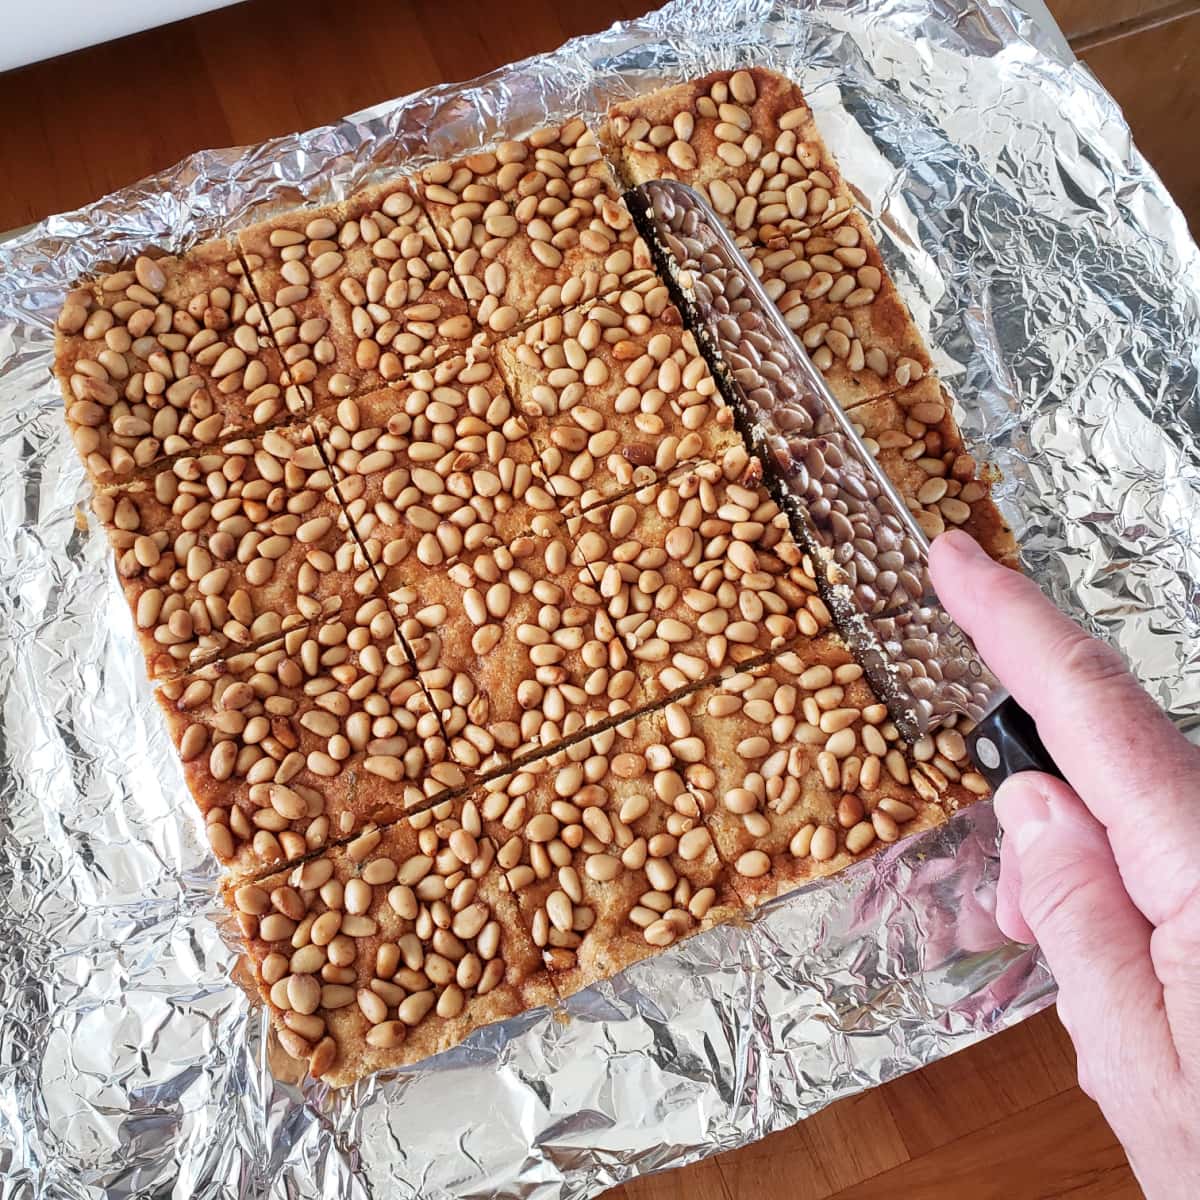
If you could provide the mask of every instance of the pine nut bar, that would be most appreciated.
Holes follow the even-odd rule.
[[[944,822],[950,812],[988,792],[986,782],[970,768],[962,736],[951,726],[909,748],[903,741],[848,651],[834,633],[783,653],[770,663],[734,675],[671,704],[666,713],[675,733],[688,747],[683,774],[689,799],[703,813],[721,858],[730,866],[733,885],[747,905],[757,906],[810,880],[829,875],[899,839]],[[667,744],[678,755],[677,742]]]
[[[402,637],[408,645],[449,739],[451,760],[461,767],[464,782],[579,733],[583,728],[633,708],[631,693],[635,682],[630,673],[595,665],[589,648],[595,636],[596,594],[592,574],[578,557],[561,516],[545,514],[527,534],[434,571],[407,563],[406,580],[391,590],[390,597]]]
[[[84,466],[95,483],[125,479],[170,457],[288,418],[281,382],[282,368],[232,242],[211,240],[178,257],[139,256],[131,268],[108,274],[69,293],[57,320],[55,370],[65,398],[67,423]]]
[[[544,476],[524,418],[518,413],[485,350],[475,355],[446,360],[396,385],[340,402],[327,416],[329,426],[324,443],[339,480],[339,494],[385,590],[392,590],[407,571],[448,565],[463,556],[509,540],[532,529],[538,515],[557,512],[557,505]]]
[[[569,513],[619,494],[697,459],[713,461],[744,445],[705,360],[660,280],[652,276],[636,288],[626,288],[595,304],[550,317],[496,347],[499,366],[522,413],[526,416],[550,486]]]
[[[852,417],[864,440],[900,493],[928,537],[932,539],[952,526],[966,530],[996,560],[1015,567],[1018,559],[1014,536],[991,498],[992,479],[966,451],[946,396],[937,380],[933,378],[854,408]]]
[[[922,379],[932,368],[922,339],[885,268],[867,224],[859,213],[848,211],[838,220],[789,240],[745,249],[752,268],[822,373],[832,393],[845,408]]]
[[[179,458],[153,475],[94,495],[92,509],[106,527],[115,554],[118,578],[129,605],[151,678],[161,678],[262,641],[341,608],[344,603],[377,590],[377,583],[351,530],[319,443],[327,427],[318,417],[314,422],[283,427],[209,448],[198,455]]]
[[[462,290],[406,179],[399,178],[357,192],[345,201],[318,208],[290,211],[240,232],[238,239],[294,388],[318,407],[407,377],[447,356],[460,356],[483,335],[470,316]]]
[[[741,907],[698,810],[684,811],[673,803],[686,790],[665,743],[671,738],[661,711],[640,715],[485,785],[479,802],[485,830],[497,848],[497,865],[509,890],[516,895],[522,918],[535,945],[540,948],[559,995],[564,999],[673,943],[736,915]]]
[[[259,989],[285,1049],[333,1087],[452,1048],[479,1027],[567,997],[672,944],[935,824],[987,791],[954,724],[908,746],[833,629],[814,576],[624,203],[606,148],[626,183],[675,176],[704,192],[928,534],[962,526],[1002,561],[1015,561],[1015,543],[990,498],[990,478],[966,451],[927,351],[797,87],[769,71],[723,72],[614,106],[598,138],[581,118],[357,192],[344,202],[282,214],[177,258],[144,257],[69,294],[59,319],[56,364],[76,445],[90,475],[160,705],[211,842]],[[666,241],[685,292],[707,267],[682,225]],[[736,294],[713,286],[706,301],[758,350]]]
[[[610,632],[609,662],[617,655],[636,683],[631,695],[643,704],[705,681],[805,637],[813,637],[830,624],[830,616],[818,593],[810,562],[792,536],[787,517],[751,472],[731,477],[716,464],[704,464],[604,506],[590,508],[573,521],[578,551],[597,581],[594,603]]]
[[[431,711],[382,597],[376,597],[337,617],[289,631],[272,642],[163,685],[156,694],[183,765],[185,780],[204,818],[213,853],[235,875],[242,876],[306,855],[334,840],[347,838],[372,822],[397,820],[410,806],[444,790],[445,748],[435,714]]]
[[[367,831],[347,845],[253,883],[226,889],[226,898],[242,929],[255,979],[285,1050],[333,1087],[343,1087],[372,1072],[413,1063],[453,1047],[478,1028],[539,1006],[552,1006],[558,998],[495,864],[495,848],[484,834],[477,807],[471,799],[450,801],[385,829]]]
[[[652,272],[648,248],[638,234],[593,132],[580,117],[540,131],[521,141],[506,141],[490,151],[435,165],[422,172],[416,186],[423,205],[453,261],[453,267],[480,326],[501,337],[535,317],[577,305],[634,282]]]
[[[818,631],[830,621],[809,567],[780,510],[763,488],[728,479],[718,464],[707,464],[609,505],[591,508],[573,523],[547,517],[529,535],[434,572],[410,567],[410,582],[389,592],[400,627],[450,738],[451,756],[464,769],[464,781],[630,711],[645,708],[680,688],[699,683]]]
[[[831,155],[827,152],[803,95],[792,82],[771,71],[754,69],[718,73],[612,106],[600,136],[616,158],[620,174],[630,186],[661,178],[674,178],[699,190],[733,232],[761,245],[778,236],[819,227],[852,208],[852,200]]]

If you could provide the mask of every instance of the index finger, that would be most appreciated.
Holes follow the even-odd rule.
[[[1115,650],[1088,635],[1047,600],[1030,579],[993,562],[967,534],[955,530],[935,539],[929,566],[940,598],[954,619],[970,635],[983,659],[1037,723],[1039,735],[1068,780],[1108,831],[1127,890],[1146,917],[1156,925],[1170,918],[1195,892],[1195,863],[1200,852],[1200,756],[1135,680]]]

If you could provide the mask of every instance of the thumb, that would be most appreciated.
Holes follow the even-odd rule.
[[[1117,868],[1106,831],[1066,783],[1044,774],[1029,772],[1010,777],[996,793],[995,808],[1006,838],[1001,871],[1010,889],[1016,882],[1019,915],[1040,945],[1059,986],[1059,1012],[1075,1044],[1085,1088],[1099,1099],[1118,1084],[1122,1064],[1146,1049],[1169,1049],[1171,1043],[1163,1012],[1163,992],[1150,955],[1152,927],[1130,899]],[[1121,1031],[1138,1030],[1139,1047],[1122,1044]]]

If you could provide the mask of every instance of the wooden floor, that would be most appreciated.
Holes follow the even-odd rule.
[[[71,209],[206,147],[242,144],[330,121],[370,104],[445,80],[465,79],[655,6],[639,0],[363,0],[255,0],[235,7],[0,77],[0,231]],[[892,1200],[1029,1200],[1068,1196],[1075,1200],[1117,1200],[1140,1195],[1119,1146],[1092,1103],[1076,1088],[1071,1044],[1051,1012],[932,1067],[829,1109],[808,1121],[745,1149],[614,1190],[609,1200]],[[1200,232],[1200,161],[1191,132],[1200,113],[1200,0],[1050,0],[1050,6],[1083,59],[1122,104],[1139,144]]]
[[[646,1178],[609,1192],[604,1200],[968,1200],[1039,1200],[1068,1196],[1075,1200],[1124,1200],[1141,1195],[1122,1150],[1093,1103],[1076,1087],[1073,1051],[1066,1033],[1051,1011],[930,1067],[831,1107],[808,1120],[754,1144],[680,1170]]]

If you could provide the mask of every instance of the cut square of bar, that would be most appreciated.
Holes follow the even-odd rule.
[[[733,232],[759,242],[823,224],[852,209],[852,199],[833,158],[825,146],[801,91],[790,81],[770,71],[757,69],[712,73],[704,78],[622,102],[611,108],[601,136],[617,158],[619,172],[630,186],[664,178],[677,179],[701,192]]]
[[[105,525],[115,554],[119,581],[131,610],[151,678],[162,678],[317,619],[377,590],[378,584],[352,533],[317,441],[326,426],[319,419],[235,440],[176,461],[152,477],[95,494],[92,509]]]
[[[384,599],[378,596],[341,615],[288,632],[272,642],[163,685],[156,694],[184,767],[185,779],[203,815],[211,845],[221,862],[239,876],[308,854],[331,841],[353,835],[369,823],[396,820],[411,805],[445,789],[445,748],[435,714],[429,708]]]
[[[569,513],[628,491],[694,460],[718,461],[729,451],[744,453],[744,444],[705,360],[662,283],[656,278],[587,307],[548,318],[496,347],[499,365],[518,406],[527,419],[551,488]]]
[[[284,1049],[333,1087],[344,1087],[375,1071],[407,1065],[454,1047],[478,1029],[533,1008],[554,1006],[557,995],[507,893],[473,801],[455,800],[388,827],[366,832],[345,846],[261,880],[226,890],[226,899],[241,925],[253,974]]]
[[[497,847],[497,860],[535,945],[541,949],[559,995],[564,999],[667,946],[734,916],[741,908],[700,815],[675,810],[672,801],[686,790],[665,744],[669,737],[661,711],[640,715],[484,785],[481,807],[484,828]]]
[[[238,238],[293,384],[320,405],[405,378],[449,356],[461,356],[483,335],[472,319],[448,257],[414,197],[408,180],[400,178],[362,190],[340,203],[283,213],[239,233]]]
[[[494,150],[435,165],[422,172],[417,186],[423,205],[450,255],[479,325],[501,336],[536,316],[577,305],[652,274],[649,250],[639,236],[593,133],[576,117],[561,126],[541,130],[522,141],[503,143]]]
[[[835,397],[846,409],[874,397],[921,380],[932,369],[925,343],[889,276],[865,220],[858,213],[849,213],[836,225],[805,232],[804,236],[746,249],[750,264],[825,378]]]
[[[668,742],[689,792],[705,818],[720,856],[733,868],[732,882],[747,905],[756,906],[816,878],[829,875],[903,837],[942,823],[950,811],[987,793],[987,783],[970,766],[961,734],[949,727],[911,747],[904,743],[837,635],[827,634],[764,665],[733,675],[672,705],[667,712],[676,740]]]
[[[406,566],[435,568],[532,530],[538,514],[556,512],[556,500],[547,485],[524,419],[517,411],[486,352],[480,357],[457,358],[420,371],[403,383],[343,401],[327,415],[329,427],[323,443],[339,477],[339,495],[386,591],[397,586]]]
[[[272,345],[232,242],[211,240],[177,257],[139,256],[131,268],[112,273],[69,293],[57,322],[55,373],[64,391],[67,422],[83,463],[95,482],[117,481],[171,456],[207,446],[236,433],[251,431],[288,417],[281,383],[282,364]]]
[[[411,560],[396,572],[406,578],[389,593],[402,636],[410,648],[450,740],[451,755],[468,780],[547,747],[611,716],[630,710],[635,679],[629,672],[594,663],[595,621],[600,615],[593,576],[577,555],[561,517],[545,513],[528,534],[432,571]]]
[[[752,472],[731,478],[716,464],[703,464],[609,504],[592,508],[573,521],[579,556],[588,563],[597,582],[593,602],[604,615],[592,624],[609,632],[604,646],[610,664],[633,675],[635,703],[646,703],[715,676],[830,626],[830,616],[819,596],[809,560],[792,536],[787,518]]]
[[[830,621],[809,569],[778,508],[763,489],[727,480],[717,464],[705,464],[693,472],[584,513],[574,538],[560,520],[547,517],[533,534],[442,570],[427,572],[413,566],[407,584],[390,592],[403,636],[409,644],[451,740],[451,752],[468,779],[543,749],[604,720],[642,707],[787,644],[800,634],[815,634]]]
[[[927,379],[913,386],[855,407],[852,416],[857,428],[930,539],[953,526],[969,532],[993,558],[1012,566],[1018,565],[1017,549],[1014,535],[991,498],[992,479],[986,466],[982,470],[965,448],[950,407],[950,401],[935,378]]]

